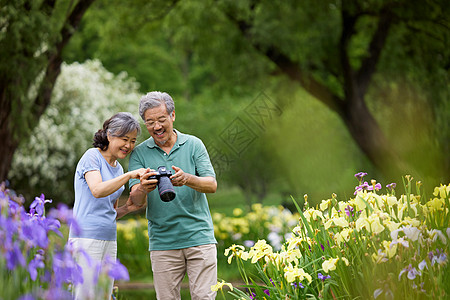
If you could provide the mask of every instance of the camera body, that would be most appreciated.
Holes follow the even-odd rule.
[[[148,179],[157,179],[158,181],[157,185],[159,194],[162,201],[166,202],[170,202],[171,201],[175,198],[176,194],[173,186],[171,182],[170,177],[172,174],[171,170],[169,170],[164,166],[159,166],[156,172],[158,174],[150,176]]]

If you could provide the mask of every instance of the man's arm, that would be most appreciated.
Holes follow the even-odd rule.
[[[212,176],[200,177],[192,174],[186,173],[180,168],[175,166],[171,166],[176,173],[170,177],[171,181],[174,186],[181,186],[185,185],[194,189],[199,192],[204,193],[215,193],[217,189],[217,183],[216,178]]]

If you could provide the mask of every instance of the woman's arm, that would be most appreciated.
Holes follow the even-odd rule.
[[[141,174],[140,181],[139,183],[132,186],[131,189],[130,193],[130,197],[129,197],[132,202],[138,206],[145,205],[146,203],[147,198],[147,194],[156,188],[158,180],[156,179],[149,179],[147,178],[151,176],[157,174],[153,169],[147,168],[144,174]]]
[[[114,178],[110,180],[104,181],[102,179],[100,171],[96,170],[85,173],[85,178],[90,189],[92,193],[95,198],[101,198],[110,195],[116,191],[121,187],[129,180],[132,178],[140,178],[140,174],[144,173],[146,169],[139,169],[137,170],[131,171]]]

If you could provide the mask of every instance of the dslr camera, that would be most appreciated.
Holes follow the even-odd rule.
[[[157,185],[159,194],[162,201],[166,202],[170,202],[171,201],[175,198],[176,194],[173,186],[171,182],[170,177],[172,174],[171,170],[169,170],[164,166],[159,166],[156,172],[158,174],[150,176],[148,179],[157,179],[158,181]]]

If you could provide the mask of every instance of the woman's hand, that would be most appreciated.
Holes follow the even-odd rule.
[[[128,172],[130,176],[130,179],[140,179],[142,175],[146,173],[148,169],[142,168],[139,169],[131,171]]]
[[[132,198],[128,198],[127,202],[126,203],[127,211],[129,212],[133,212],[141,209],[145,207],[146,205],[145,201],[142,205],[138,205],[134,203],[131,199]]]

